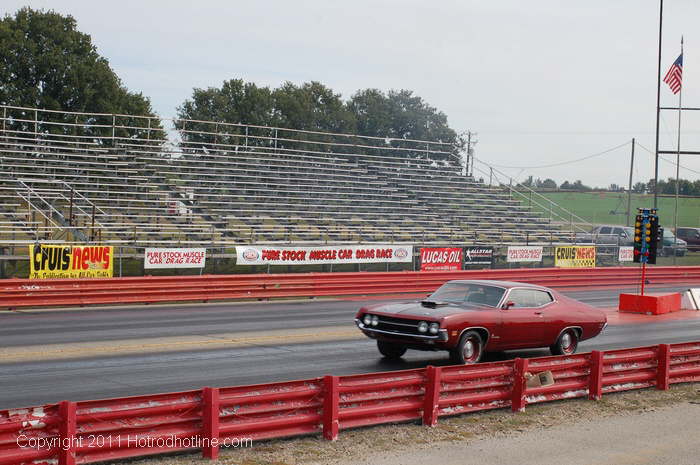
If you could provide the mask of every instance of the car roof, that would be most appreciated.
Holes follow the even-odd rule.
[[[551,291],[551,290],[545,287],[533,284],[509,281],[493,280],[450,280],[449,283],[455,283],[476,284],[497,286],[506,288],[521,287],[525,287],[542,290]]]

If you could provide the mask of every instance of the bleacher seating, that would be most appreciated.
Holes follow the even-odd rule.
[[[437,142],[394,140],[232,124],[197,122],[196,131],[180,121],[177,144],[151,135],[143,122],[133,123],[138,117],[111,117],[112,125],[104,124],[104,115],[64,114],[12,107],[1,107],[3,116],[0,137],[0,239],[20,244],[40,240],[77,242],[90,241],[139,247],[158,245],[208,245],[222,247],[245,243],[287,243],[409,242],[425,244],[510,243],[550,243],[565,240],[572,234],[513,198],[502,187],[489,187],[465,175],[460,160],[449,145]]]

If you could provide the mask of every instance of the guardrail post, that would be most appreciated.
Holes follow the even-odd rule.
[[[59,430],[60,446],[58,452],[58,465],[76,465],[76,434],[77,426],[76,403],[69,401],[62,401],[59,405],[59,413],[60,419]]]
[[[590,366],[588,396],[590,400],[600,400],[602,396],[603,362],[604,353],[600,351],[592,351],[590,358]]]
[[[219,452],[219,429],[220,395],[219,388],[203,387],[203,415],[202,422],[203,430],[202,453],[203,457],[214,460],[218,458]]]
[[[441,384],[441,374],[442,368],[428,365],[426,371],[426,380],[424,397],[423,416],[423,424],[432,427],[436,426],[438,419],[438,413]]]
[[[670,385],[670,372],[671,346],[668,344],[659,344],[657,354],[657,371],[656,388],[659,390],[668,390]]]
[[[528,367],[528,360],[526,359],[517,358],[514,360],[512,394],[511,405],[513,412],[522,412],[525,408],[525,388],[526,384],[525,373]]]
[[[336,376],[330,376],[326,375],[324,379],[323,417],[323,438],[329,440],[337,440],[339,432],[339,405],[340,401],[339,394],[339,378]]]

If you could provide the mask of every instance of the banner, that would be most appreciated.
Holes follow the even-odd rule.
[[[202,268],[205,266],[206,248],[146,248],[144,255],[144,269],[159,269],[166,268],[170,269],[177,268]]]
[[[30,257],[29,279],[67,278],[108,278],[113,276],[113,246],[80,246],[58,245],[31,245],[29,249]]]
[[[509,246],[507,252],[507,262],[542,262],[543,247],[541,246]]]
[[[468,246],[464,250],[464,262],[465,266],[474,265],[491,265],[493,260],[493,247]]]
[[[556,247],[555,256],[555,266],[560,267],[570,267],[574,268],[583,267],[595,267],[596,259],[596,246],[564,246],[562,247]]]
[[[633,256],[634,247],[628,246],[620,246],[619,248],[618,261],[621,262],[632,262],[633,260],[634,254]]]
[[[413,258],[413,245],[354,245],[352,246],[302,247],[250,246],[236,246],[237,265],[282,265],[305,264],[384,263],[388,262],[395,263],[411,263]]]
[[[461,248],[421,248],[420,253],[421,271],[446,271],[461,270],[463,253]]]

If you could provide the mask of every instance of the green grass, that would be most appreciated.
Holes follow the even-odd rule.
[[[580,192],[547,192],[541,194],[589,222],[596,224],[613,224],[626,225],[627,193],[597,192],[584,193]],[[700,197],[680,197],[678,201],[678,226],[700,227]],[[674,197],[658,197],[658,210],[661,225],[668,228],[672,228],[674,221],[674,207],[675,201]],[[633,194],[631,203],[632,217],[636,214],[638,207],[653,208],[653,195]],[[523,199],[524,204],[528,205],[528,199]]]

